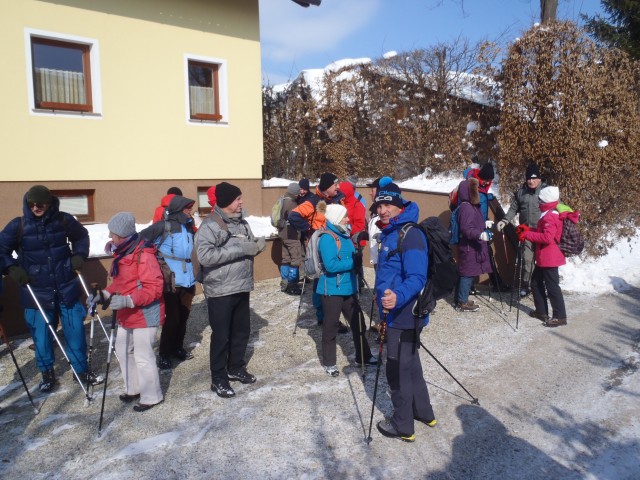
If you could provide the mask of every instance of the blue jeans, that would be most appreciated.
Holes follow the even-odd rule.
[[[87,352],[84,325],[84,319],[86,315],[86,310],[80,302],[76,303],[69,307],[63,304],[59,305],[58,310],[66,345],[65,351],[73,368],[79,374],[87,371]],[[55,361],[53,347],[54,338],[39,310],[27,308],[24,312],[25,320],[34,342],[37,366],[41,372],[52,369]],[[57,324],[54,310],[44,310],[50,322],[55,331]]]
[[[469,293],[473,283],[475,277],[466,277],[460,276],[459,279],[457,298],[459,303],[467,303],[468,301]]]

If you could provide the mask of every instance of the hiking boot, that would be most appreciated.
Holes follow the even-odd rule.
[[[235,391],[231,387],[227,379],[217,379],[212,381],[211,390],[219,396],[223,398],[230,398],[235,396]]]
[[[522,288],[519,293],[520,297],[523,298],[529,295],[530,291],[528,288]]]
[[[184,361],[189,360],[194,358],[194,356],[190,351],[186,351],[184,348],[180,348],[174,352],[173,356],[177,359],[181,361]]]
[[[163,402],[163,400],[161,400],[161,401],[155,404],[143,404],[141,403],[133,407],[133,410],[137,412],[142,412],[146,411]]]
[[[55,373],[53,368],[42,373],[42,379],[40,383],[39,382],[39,387],[40,391],[44,393],[49,393],[56,387],[57,381],[55,377]]]
[[[475,312],[479,310],[479,305],[476,304],[472,302],[468,302],[464,303],[458,302],[456,306],[456,310],[463,312]]]
[[[378,357],[374,355],[371,355],[368,360],[367,359],[364,363],[365,366],[376,366],[378,362]],[[356,366],[360,367],[362,366],[362,362],[356,361]]]
[[[167,356],[160,355],[157,361],[157,365],[160,370],[170,370],[172,367],[172,363],[169,357]]]
[[[529,313],[530,316],[538,319],[545,323],[550,319],[546,313],[540,313],[534,310]]]
[[[284,293],[288,293],[287,294],[296,296],[301,294],[302,290],[300,286],[297,282],[291,282],[293,283],[288,283],[284,291]]]
[[[349,333],[350,332],[350,328],[340,322],[338,328],[338,333],[341,334]]]
[[[283,281],[280,282],[280,288],[281,292],[286,292],[286,290],[289,284],[288,283],[288,282],[283,280]]]
[[[94,386],[102,384],[105,380],[103,376],[95,373],[95,372],[90,371],[79,375],[80,379],[81,379],[83,384],[87,384]]]
[[[567,319],[565,318],[555,318],[555,317],[550,320],[546,321],[544,324],[545,327],[550,327],[550,328],[567,325]]]
[[[336,377],[339,376],[339,370],[338,370],[336,365],[332,365],[334,366],[324,366],[325,373],[330,376],[332,377]]]
[[[397,438],[403,441],[408,442],[414,442],[416,437],[415,434],[408,435],[402,434],[395,429],[388,420],[384,420],[377,423],[377,428],[382,435],[391,438]]]
[[[431,420],[422,419],[418,418],[415,418],[413,419],[428,426],[432,428],[436,426],[437,422],[437,421],[435,418]]]
[[[256,382],[256,377],[246,371],[247,370],[243,368],[237,370],[228,372],[228,377],[230,381],[238,381],[243,384],[251,384]]]

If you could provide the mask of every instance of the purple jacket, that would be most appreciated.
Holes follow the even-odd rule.
[[[470,277],[492,272],[488,251],[487,242],[479,240],[479,236],[485,229],[485,223],[479,201],[478,184],[476,179],[470,179],[460,182],[458,189],[458,201],[459,209],[458,214],[460,237],[458,248],[458,268],[460,276]]]

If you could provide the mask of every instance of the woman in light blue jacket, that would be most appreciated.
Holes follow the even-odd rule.
[[[360,307],[356,298],[357,282],[353,259],[355,248],[350,238],[349,218],[345,207],[337,204],[327,205],[325,216],[327,220],[326,232],[320,236],[318,247],[323,273],[319,279],[316,291],[321,297],[324,314],[322,338],[322,362],[326,373],[334,377],[339,375],[339,371],[336,366],[336,339],[338,331],[340,314],[343,313],[351,327],[356,355],[356,364],[361,365],[363,357],[365,365],[375,365],[378,359],[371,354],[370,348],[364,334],[366,329],[360,316]]]

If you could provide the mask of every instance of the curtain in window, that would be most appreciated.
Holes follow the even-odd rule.
[[[190,86],[190,104],[191,114],[215,114],[214,107],[214,89],[210,87]]]
[[[44,68],[35,68],[36,98],[37,103],[45,102],[75,104],[86,104],[86,97],[84,76],[83,72],[66,71]]]

